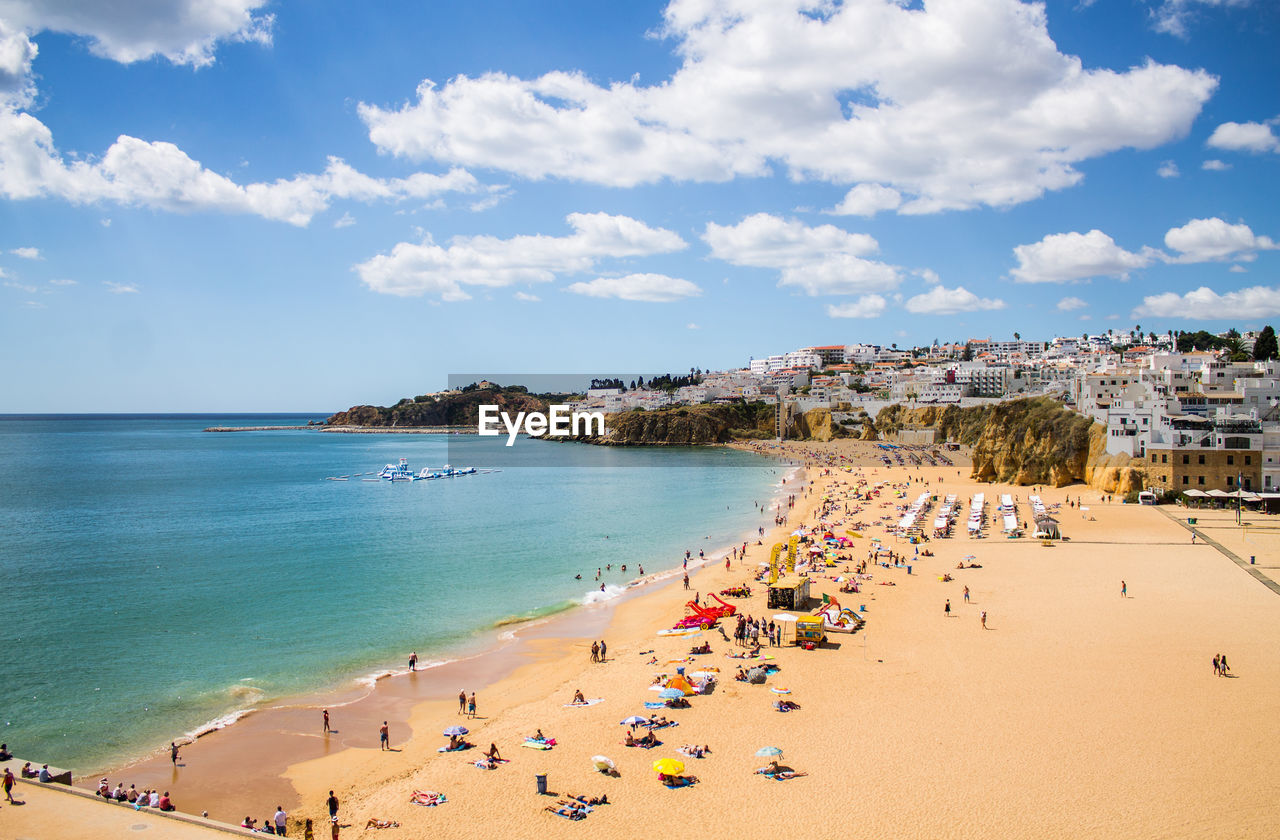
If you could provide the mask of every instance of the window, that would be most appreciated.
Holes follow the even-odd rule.
[[[1199,476],[1198,477],[1198,482],[1196,482],[1200,485],[1204,485],[1205,483],[1205,478],[1203,475]]]
[[[1189,455],[1185,453],[1182,457],[1182,463],[1185,465],[1189,465]]]
[[[1157,457],[1155,453],[1151,453],[1151,460],[1152,464],[1157,462]]]
[[[1201,466],[1205,464],[1205,458],[1204,454],[1200,454],[1198,457],[1198,462]]]
[[[1247,465],[1251,465],[1251,455],[1245,455],[1244,458],[1244,464]]]
[[[1227,476],[1227,486],[1230,487],[1234,486],[1234,476]]]
[[[1182,484],[1186,485],[1189,484],[1189,476],[1185,475],[1183,476],[1182,477]]]
[[[1234,465],[1234,456],[1229,454],[1228,456],[1227,454],[1227,465]]]
[[[1168,455],[1169,454],[1165,453],[1161,455],[1161,462],[1167,464],[1168,462]]]

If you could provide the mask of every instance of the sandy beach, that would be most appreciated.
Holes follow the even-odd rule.
[[[808,487],[785,524],[726,571],[723,558],[691,573],[690,585],[651,586],[611,610],[586,611],[531,629],[499,653],[385,681],[365,698],[311,698],[279,711],[259,713],[187,747],[176,771],[166,759],[118,771],[123,780],[172,787],[178,807],[231,822],[287,807],[295,837],[300,818],[314,818],[318,836],[328,837],[326,796],[337,791],[341,837],[461,837],[494,830],[521,836],[618,838],[657,835],[679,819],[714,837],[861,834],[875,836],[1061,838],[1275,837],[1280,833],[1280,664],[1272,650],[1280,632],[1280,596],[1203,539],[1191,543],[1184,510],[1104,503],[1088,488],[1041,489],[1069,540],[1045,549],[1030,538],[1002,538],[994,508],[1001,491],[1018,495],[1023,519],[1030,488],[972,484],[966,467],[883,467],[870,444],[787,444],[785,451],[809,462]],[[658,637],[692,596],[750,581],[774,541],[804,523],[824,496],[862,509],[827,519],[838,534],[857,521],[872,523],[848,551],[852,564],[864,559],[872,536],[907,558],[912,568],[872,566],[858,593],[840,594],[831,568],[814,578],[812,594],[866,610],[867,626],[857,634],[829,634],[831,644],[810,652],[791,646],[767,650],[781,670],[761,686],[734,681],[736,647],[713,629],[695,638]],[[925,489],[937,494],[985,492],[994,521],[981,541],[960,536],[923,543],[936,556],[915,557],[916,547],[884,535],[883,521]],[[661,711],[680,725],[655,732],[664,744],[651,750],[623,747],[623,717],[645,713],[655,675],[678,669],[718,669],[723,678],[710,695],[691,697],[691,708]],[[1274,575],[1280,556],[1266,521],[1238,530],[1221,514],[1190,512],[1213,539]],[[28,806],[0,808],[0,832],[45,837],[36,827],[49,797],[32,797]],[[672,791],[661,786],[650,765],[660,758],[680,758],[699,783]],[[609,796],[579,824],[543,809],[568,795]],[[780,763],[808,775],[781,782],[754,773],[766,745],[784,750]],[[441,754],[446,726],[467,725],[475,750]],[[761,584],[750,598],[730,601],[745,615],[771,617]],[[885,482],[877,499],[845,502],[858,483]],[[492,742],[508,761],[489,771],[473,764]],[[442,791],[448,801],[433,808],[410,803],[414,790]],[[458,690],[477,691],[476,719],[458,715]],[[551,750],[523,749],[523,739],[538,730],[557,741]],[[613,759],[620,775],[608,778],[591,767],[595,754]],[[589,644],[600,637],[608,641],[608,662],[590,662]],[[335,734],[322,735],[318,702],[331,705]],[[783,714],[772,708],[783,686],[800,709]],[[687,743],[711,747],[702,759],[682,758],[675,749]],[[1215,677],[1210,662],[1217,653],[1229,657],[1231,677]],[[392,752],[378,748],[377,726],[389,720]],[[399,822],[399,828],[365,829],[370,818]],[[546,775],[553,797],[536,794],[537,774]],[[712,654],[689,657],[690,646],[709,641]],[[566,707],[577,690],[598,704]],[[88,824],[63,838],[101,836]],[[956,569],[971,554],[982,568]],[[823,474],[838,459],[854,467]]]

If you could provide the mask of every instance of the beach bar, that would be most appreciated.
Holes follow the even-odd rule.
[[[773,609],[796,610],[804,610],[809,599],[810,580],[807,576],[793,575],[787,575],[780,578],[769,586],[767,603],[769,608]]]

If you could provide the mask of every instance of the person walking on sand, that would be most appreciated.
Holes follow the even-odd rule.
[[[287,814],[279,804],[274,815],[275,832],[277,836],[286,837],[287,821]]]
[[[1191,536],[1191,544],[1194,545],[1196,544],[1196,533],[1193,529]]]
[[[981,625],[984,630],[988,628],[986,624],[987,620],[987,613],[985,610],[981,612],[980,621],[981,619]]]
[[[689,577],[687,573],[685,573],[683,579],[683,588],[688,591],[689,587]]]
[[[964,586],[963,593],[964,602],[969,604],[970,600],[970,591],[968,586]]]
[[[459,714],[464,714],[466,711],[466,704],[467,700],[466,696],[465,691],[460,691],[458,696],[459,704]]]
[[[388,722],[384,720],[383,724],[379,729],[380,749],[385,750],[389,749],[389,729]]]
[[[599,661],[603,663],[606,659],[607,648],[606,644],[604,640],[600,640],[599,645]]]
[[[416,671],[416,665],[418,661],[418,656],[414,650],[409,657],[409,669],[411,672]]]
[[[590,649],[591,653],[591,662],[599,662],[599,647],[597,642],[593,641]]]
[[[468,701],[468,716],[474,719],[476,716],[476,695],[473,690]]]
[[[1213,671],[1216,676],[1220,676],[1221,672],[1220,663],[1220,659],[1219,655],[1214,655],[1212,662],[1213,667]]]
[[[330,716],[329,712],[326,708],[323,712],[323,733],[327,734],[331,732],[330,725]]]
[[[330,790],[327,801],[327,805],[331,820],[336,826],[339,806],[339,802],[333,790]]]
[[[1121,589],[1121,598],[1127,598],[1127,585],[1126,581],[1122,580]]]
[[[1219,654],[1221,676],[1229,676],[1229,667],[1227,663],[1227,660],[1224,654]]]
[[[949,599],[947,599],[944,606],[944,613],[945,617],[950,617],[951,609]]]
[[[3,783],[3,788],[6,800],[10,803],[15,803],[12,794],[12,790],[15,783],[15,778],[10,768],[6,767],[4,772]]]
[[[176,744],[176,742],[171,742],[170,748],[171,756],[171,762],[175,768],[176,766],[179,754],[179,748]]]

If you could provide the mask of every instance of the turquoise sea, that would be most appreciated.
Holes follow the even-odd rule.
[[[500,453],[501,439],[434,435],[346,435],[304,430],[204,433],[206,426],[298,425],[324,414],[296,415],[0,416],[0,738],[20,755],[85,773],[145,755],[174,739],[276,698],[341,687],[396,666],[415,648],[423,662],[441,661],[474,647],[511,619],[542,616],[620,592],[641,562],[648,573],[678,567],[685,549],[719,549],[743,538],[765,520],[753,505],[777,494],[785,468],[777,462],[727,449],[622,449],[522,440]],[[503,464],[502,472],[433,481],[326,481],[325,477],[374,472],[402,456],[412,468]],[[603,595],[594,581],[595,569],[609,565]]]

